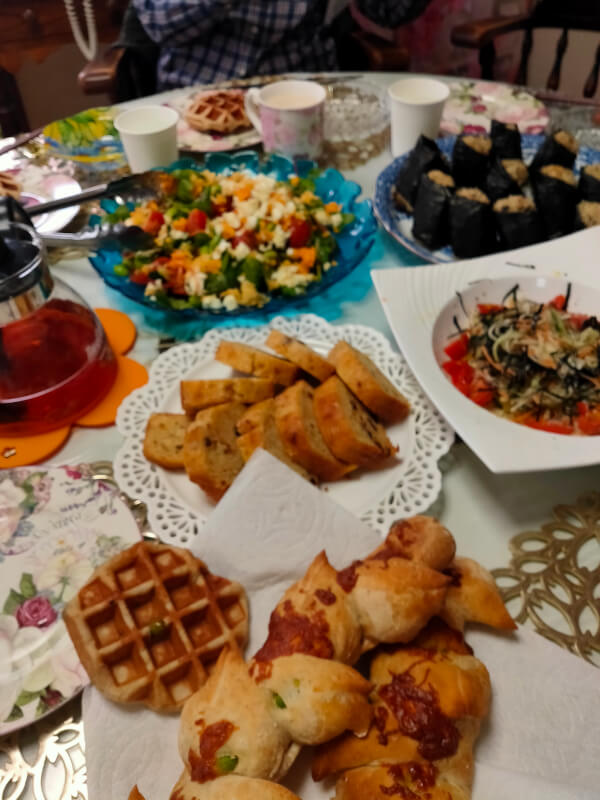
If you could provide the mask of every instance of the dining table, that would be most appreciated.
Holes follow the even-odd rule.
[[[600,454],[596,465],[567,469],[512,474],[491,472],[458,437],[440,463],[443,479],[440,495],[426,512],[435,515],[452,531],[460,548],[495,573],[500,586],[518,603],[519,620],[545,633],[548,637],[599,664],[600,634],[597,627],[592,648],[579,648],[573,620],[569,620],[568,604],[564,604],[556,618],[556,603],[551,597],[546,604],[539,586],[535,587],[537,599],[528,604],[527,591],[535,586],[521,556],[524,536],[543,537],[548,531],[561,526],[588,527],[598,551],[590,557],[600,583],[598,569],[600,546]],[[85,745],[79,697],[50,715],[28,727],[0,739],[0,796],[1,800],[86,798]],[[315,301],[297,304],[286,314],[317,313],[333,324],[357,324],[372,327],[398,348],[370,278],[370,270],[421,266],[425,263],[379,227],[372,249],[364,263]],[[206,332],[210,323],[180,326],[166,322],[158,324],[143,309],[105,284],[89,263],[84,251],[65,248],[49,253],[51,272],[78,292],[92,308],[115,308],[129,315],[137,327],[137,340],[130,355],[149,368],[160,353],[184,339],[198,338]],[[100,429],[75,427],[65,445],[43,465],[92,463],[99,474],[111,481],[111,464],[123,440],[115,425]],[[343,154],[344,161],[323,166],[339,166],[345,178],[360,185],[362,198],[373,198],[377,176],[392,160],[387,132],[380,145],[362,153],[360,143]],[[545,94],[544,101],[552,125],[566,126],[587,146],[600,146],[600,128],[595,124],[596,107]],[[29,161],[57,171],[65,170],[65,162],[48,163],[38,139],[33,140],[0,157],[0,168]],[[353,77],[373,84],[382,95],[400,74],[375,72]],[[128,108],[139,104],[171,102],[186,90],[177,90],[126,103]],[[98,182],[98,175],[79,171],[76,176],[82,186]],[[264,324],[274,315],[267,312],[237,324]],[[326,86],[344,78],[341,73],[317,76]],[[135,509],[143,533],[150,530],[138,503]],[[69,226],[73,230],[85,223],[86,207]],[[255,85],[257,79],[249,79],[246,85]],[[242,79],[232,85],[245,85]]]

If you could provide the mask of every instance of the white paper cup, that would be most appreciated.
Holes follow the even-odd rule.
[[[114,124],[120,136],[130,168],[135,173],[146,171],[156,167],[167,166],[178,158],[177,137],[177,124],[179,116],[175,109],[159,105],[138,106],[122,112],[115,120]]]
[[[393,157],[397,157],[412,149],[421,133],[433,139],[438,136],[443,108],[449,94],[448,84],[435,79],[414,77],[396,81],[388,88],[391,116],[391,145]]]

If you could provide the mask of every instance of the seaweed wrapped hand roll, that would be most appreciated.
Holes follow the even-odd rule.
[[[466,135],[457,137],[454,145],[452,157],[452,173],[457,186],[476,187],[484,187],[488,168],[492,143],[490,137],[483,135]]]
[[[578,146],[574,137],[568,132],[564,130],[559,130],[552,134],[548,135],[538,150],[532,161],[530,168],[531,173],[538,171],[542,166],[550,164],[555,164],[569,168],[573,168],[578,152]]]
[[[520,186],[505,166],[503,161],[495,160],[492,164],[487,174],[485,183],[486,193],[492,202],[509,195],[521,193]]]
[[[495,248],[495,230],[494,221],[490,199],[478,188],[459,188],[450,201],[450,209],[449,213],[451,245],[455,255],[459,258],[471,258],[491,253]]]
[[[600,202],[600,163],[585,166],[581,171],[579,185],[579,194],[582,199],[596,202]]]
[[[435,250],[447,244],[449,240],[448,208],[454,182],[451,176],[439,170],[433,170],[422,176],[418,190],[414,210],[413,235],[431,249]]]
[[[519,130],[517,125],[513,123],[505,123],[498,120],[492,120],[491,125],[492,155],[499,159],[522,159],[521,138]]]
[[[498,232],[503,249],[513,249],[537,243],[541,241],[543,237],[542,224],[534,201],[522,195],[512,195],[495,201],[493,208]]]
[[[587,200],[582,200],[576,205],[575,224],[575,229],[579,230],[595,226],[600,224],[600,202],[596,202]]]
[[[401,210],[412,213],[420,180],[422,175],[432,170],[438,170],[449,173],[449,168],[445,158],[434,141],[421,134],[413,150],[409,154],[399,172],[395,182],[394,199],[395,205]]]
[[[571,169],[558,165],[547,165],[542,167],[533,179],[535,197],[547,238],[553,238],[567,234],[573,231],[575,210],[577,199],[576,179]]]

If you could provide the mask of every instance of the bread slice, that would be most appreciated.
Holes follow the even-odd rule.
[[[302,342],[274,329],[270,333],[265,343],[269,347],[298,366],[305,372],[322,382],[335,373],[335,367],[324,358]]]
[[[284,386],[290,386],[299,376],[299,370],[297,366],[288,361],[264,352],[251,346],[241,343],[222,340],[219,344],[215,355],[216,359],[243,373],[253,375],[271,380],[277,384]]]
[[[314,407],[316,419],[324,439],[329,448],[339,460],[364,466],[371,466],[388,458],[393,454],[394,448],[388,437],[384,428],[352,394],[337,376],[333,376],[315,390],[314,399]]]
[[[185,435],[183,452],[185,469],[191,481],[197,484],[214,500],[219,500],[229,487],[243,466],[244,462],[236,440],[235,426],[246,407],[240,403],[233,402],[218,405],[203,410],[198,413],[194,422],[190,423]]]
[[[275,421],[286,451],[291,460],[299,464],[312,474],[323,480],[336,480],[354,469],[354,465],[345,464],[335,458],[327,446],[319,429],[313,408],[314,390],[304,381],[298,381],[275,398]]]
[[[181,402],[184,410],[190,417],[200,410],[215,405],[227,402],[240,402],[246,404],[252,404],[273,396],[275,392],[275,385],[272,381],[262,378],[235,378],[229,379],[193,380],[180,382]]]
[[[189,419],[185,414],[156,413],[151,415],[147,422],[143,447],[144,456],[151,462],[167,469],[184,469],[183,450],[185,433],[190,423]]]
[[[287,453],[275,422],[275,403],[274,399],[268,399],[248,409],[238,422],[237,429],[241,434],[237,441],[243,458],[246,462],[255,450],[260,447],[270,453],[310,482],[316,483],[316,479],[311,476],[304,468],[290,459]]]
[[[408,401],[379,369],[369,357],[354,348],[345,341],[339,341],[328,354],[328,359],[335,366],[337,374],[366,407],[386,422],[398,422],[404,419],[410,412],[410,405]]]

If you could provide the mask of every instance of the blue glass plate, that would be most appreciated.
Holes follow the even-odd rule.
[[[389,234],[410,251],[431,263],[443,263],[457,260],[450,246],[432,251],[415,239],[412,233],[413,216],[398,210],[394,205],[392,193],[396,178],[408,155],[404,154],[396,159],[380,173],[377,179],[373,206],[375,215]],[[523,157],[525,162],[529,163],[545,137],[531,134],[521,134]],[[600,162],[600,151],[581,146],[575,165],[576,175],[584,166]],[[456,137],[450,136],[438,139],[437,143],[444,155],[450,158]]]
[[[232,311],[191,308],[178,310],[164,309],[166,313],[174,315],[179,319],[189,319],[262,315],[282,310],[296,303],[304,303],[347,276],[362,262],[372,246],[377,228],[370,200],[356,201],[362,190],[359,185],[346,179],[335,169],[326,169],[315,180],[317,193],[325,203],[332,201],[342,204],[343,211],[354,214],[355,220],[336,236],[339,248],[335,256],[338,264],[326,272],[320,282],[311,284],[304,293],[294,297],[274,296],[266,305],[259,309],[240,307]],[[201,163],[190,159],[182,159],[172,164],[166,171],[178,169],[208,169],[219,174],[227,174],[244,169],[254,174],[266,174],[285,181],[291,173],[304,177],[316,166],[315,162],[304,160],[293,162],[287,157],[274,155],[262,161],[254,151],[245,151],[235,154],[211,154]],[[121,250],[104,248],[90,258],[90,262],[106,283],[127,297],[154,310],[162,309],[143,294],[145,289],[114,273],[114,267],[122,261]],[[116,208],[116,201],[106,198],[101,204],[105,211],[110,212]]]

